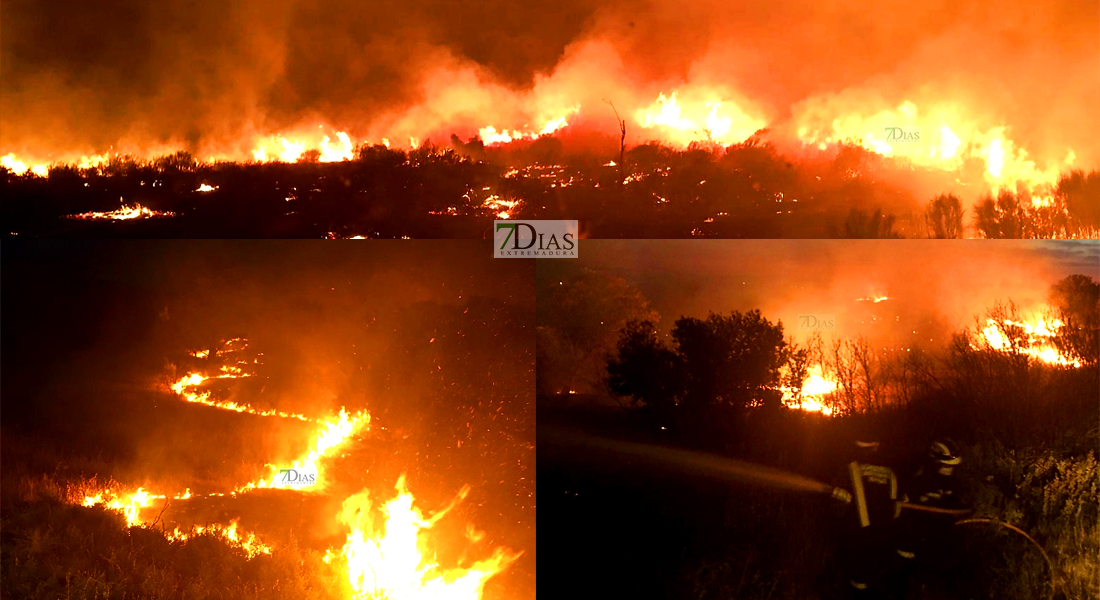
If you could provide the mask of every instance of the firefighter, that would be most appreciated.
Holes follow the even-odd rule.
[[[896,553],[904,559],[914,562],[918,561],[935,570],[948,570],[954,561],[952,552],[954,545],[950,537],[954,520],[958,518],[957,514],[921,510],[922,507],[943,511],[961,511],[965,507],[959,496],[955,470],[961,462],[961,457],[954,444],[947,440],[937,440],[930,444],[923,462],[907,483],[907,500],[916,506],[906,510],[899,521],[900,531]]]
[[[846,535],[841,553],[848,579],[847,586],[852,596],[859,598],[878,598],[884,596],[891,571],[895,521],[899,514],[898,495],[898,482],[893,470],[883,464],[878,442],[862,440],[856,442],[856,457],[848,465],[848,478],[851,489],[851,501],[848,505]]]

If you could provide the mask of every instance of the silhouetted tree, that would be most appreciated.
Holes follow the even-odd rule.
[[[982,237],[993,239],[1012,239],[1065,237],[1071,230],[1065,199],[1058,195],[1034,203],[1029,193],[1001,190],[996,199],[988,197],[975,208],[975,226]]]
[[[774,324],[762,316],[758,309],[744,313],[735,311],[728,315],[710,314],[705,320],[684,317],[676,321],[672,331],[672,337],[687,374],[686,390],[684,403],[689,410],[706,413],[708,407],[723,406],[739,410],[749,406],[758,406],[779,401],[780,369],[787,361],[788,351],[781,324]]]
[[[814,353],[812,348],[797,346],[793,339],[787,339],[788,350],[787,367],[783,377],[782,385],[791,391],[791,400],[796,406],[801,406],[802,396],[802,389],[809,372],[810,367],[814,360]]]
[[[181,150],[169,155],[156,158],[153,162],[155,168],[161,171],[189,172],[194,170],[198,163],[190,153]]]
[[[1091,277],[1080,274],[1073,274],[1052,285],[1049,292],[1049,298],[1052,305],[1058,313],[1058,317],[1065,324],[1058,331],[1054,341],[1061,352],[1078,357],[1085,365],[1093,365],[1097,363],[1100,352],[1100,284]]]
[[[962,237],[963,229],[963,211],[960,201],[956,196],[948,194],[938,196],[931,201],[925,211],[925,219],[928,229],[930,238],[939,239],[957,239]]]
[[[588,269],[575,270],[567,266],[541,265],[537,272],[537,321],[539,328],[537,360],[553,368],[544,373],[540,365],[537,382],[541,394],[569,390],[590,391],[604,378],[605,357],[615,350],[620,331],[626,323],[632,320],[656,322],[659,317],[642,293],[623,279]]]
[[[646,407],[661,415],[667,415],[683,393],[683,373],[678,355],[658,338],[653,321],[632,320],[626,324],[620,332],[616,353],[607,359],[607,385],[612,394],[622,397],[630,397],[633,403]]]
[[[884,214],[881,209],[877,209],[872,213],[852,208],[843,226],[839,228],[834,227],[832,233],[834,238],[849,239],[898,239],[902,237],[894,228],[896,217],[892,215]]]

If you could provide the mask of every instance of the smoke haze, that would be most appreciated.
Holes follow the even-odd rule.
[[[1099,105],[1100,6],[1070,0],[1002,4],[962,1],[731,4],[709,0],[687,4],[665,0],[581,1],[528,5],[500,1],[461,3],[432,0],[355,2],[331,0],[321,2],[234,0],[224,3],[124,0],[100,2],[5,0],[0,50],[3,90],[0,99],[0,149],[43,156],[115,150],[149,154],[182,148],[201,156],[246,154],[258,136],[321,125],[348,131],[356,139],[471,136],[481,127],[534,127],[579,105],[570,126],[614,134],[617,128],[605,98],[628,116],[677,88],[685,102],[717,97],[746,114],[748,124],[762,123],[791,135],[799,127],[822,128],[842,114],[873,114],[911,101],[926,115],[948,114],[965,128],[1009,127],[1013,141],[1041,162],[1061,162],[1072,148],[1078,166],[1096,166],[1097,115],[1086,107]],[[632,126],[628,143],[642,143],[650,133]]]

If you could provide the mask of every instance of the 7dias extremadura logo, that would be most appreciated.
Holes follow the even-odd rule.
[[[576,258],[578,242],[578,220],[535,220],[529,221],[499,220],[494,222],[494,257],[499,258]]]

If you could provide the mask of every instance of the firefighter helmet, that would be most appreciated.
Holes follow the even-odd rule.
[[[957,465],[962,461],[953,443],[946,440],[940,440],[932,443],[929,449],[929,454],[930,458],[943,465]]]

